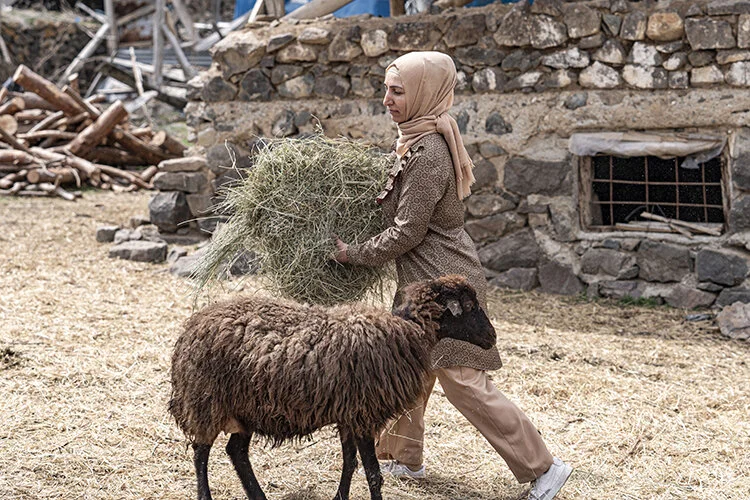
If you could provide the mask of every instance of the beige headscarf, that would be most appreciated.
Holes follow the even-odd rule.
[[[455,65],[450,56],[436,51],[410,52],[398,58],[387,67],[386,71],[397,73],[401,78],[404,89],[406,104],[405,114],[408,120],[398,124],[399,136],[396,147],[396,152],[399,157],[403,156],[414,143],[423,137],[436,131],[443,135],[449,147],[453,162],[459,199],[463,199],[470,194],[470,187],[475,180],[472,172],[473,164],[464,146],[456,121],[447,113],[453,104],[454,90],[457,80]]]

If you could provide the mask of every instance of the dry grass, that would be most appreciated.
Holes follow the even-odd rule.
[[[147,194],[87,193],[81,201],[0,199],[0,473],[0,498],[183,499],[195,494],[190,452],[166,412],[170,350],[181,322],[192,310],[185,283],[164,271],[166,267],[107,259],[108,246],[94,242],[94,229],[100,223],[123,223],[131,215],[146,213]],[[750,492],[750,394],[750,343],[722,340],[710,324],[683,323],[683,311],[614,306],[531,294],[506,293],[494,296],[490,308],[499,332],[499,344],[506,366],[492,376],[496,384],[528,413],[543,433],[552,451],[577,467],[561,499],[742,499]],[[517,498],[526,488],[515,483],[508,469],[438,391],[428,411],[426,450],[429,480],[420,483],[385,480],[384,495],[390,499],[440,500]],[[307,444],[275,450],[253,449],[251,460],[270,499],[325,500],[334,494],[340,469],[338,442],[331,431],[324,431]],[[241,488],[224,453],[221,439],[211,458],[210,470],[215,499],[243,498]],[[355,476],[352,498],[369,499],[363,477]]]

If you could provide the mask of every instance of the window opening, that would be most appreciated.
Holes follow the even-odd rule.
[[[588,225],[592,227],[610,227],[619,224],[645,221],[639,214],[648,212],[670,219],[693,223],[724,223],[722,180],[722,158],[718,156],[697,165],[698,169],[681,167],[686,157],[663,159],[655,156],[621,157],[608,155],[588,156],[590,187],[589,195],[590,209]]]

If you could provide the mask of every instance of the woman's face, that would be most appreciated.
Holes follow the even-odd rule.
[[[387,107],[393,121],[397,123],[401,123],[407,120],[406,113],[406,99],[402,82],[400,77],[392,72],[387,72],[385,79],[385,95],[382,103]]]

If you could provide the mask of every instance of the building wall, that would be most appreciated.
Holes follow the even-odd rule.
[[[453,112],[476,166],[474,193],[467,201],[466,228],[474,239],[489,277],[496,285],[525,289],[537,287],[553,293],[653,297],[683,308],[750,300],[746,278],[750,244],[750,186],[747,161],[750,70],[750,1],[672,2],[668,10],[646,10],[645,4],[617,1],[567,2],[536,0],[532,6],[493,4],[482,8],[398,18],[354,18],[310,22],[257,24],[250,29],[232,34],[214,48],[214,66],[190,82],[188,116],[197,145],[206,149],[216,174],[215,185],[222,185],[222,151],[225,139],[246,154],[257,136],[290,136],[309,131],[319,122],[327,133],[361,138],[387,148],[397,133],[381,103],[384,68],[398,55],[413,50],[439,50],[450,54],[458,65],[459,83]],[[721,236],[588,230],[580,220],[579,158],[570,153],[567,140],[574,132],[630,130],[670,133],[691,131],[726,136],[727,227]]]

